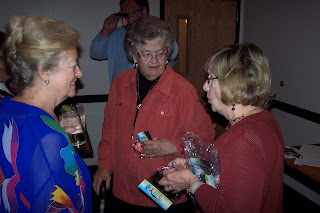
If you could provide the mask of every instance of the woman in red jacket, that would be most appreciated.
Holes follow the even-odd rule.
[[[220,177],[220,191],[202,182],[186,167],[188,161],[184,159],[175,160],[170,166],[175,168],[164,171],[164,176],[159,183],[164,186],[166,191],[178,192],[186,189],[196,200],[204,212],[235,212],[239,213],[246,212],[254,213],[261,212],[283,212],[282,206],[283,186],[283,147],[284,143],[281,131],[275,119],[266,107],[274,93],[271,87],[271,74],[268,61],[259,47],[251,43],[230,45],[216,53],[206,62],[206,69],[209,77],[202,88],[207,92],[207,97],[213,111],[222,115],[228,120],[229,124],[219,138],[213,142],[219,153],[221,166]]]
[[[160,213],[164,210],[159,206],[137,187],[145,178],[152,182],[152,177],[157,168],[167,164],[175,158],[184,156],[181,138],[188,130],[194,132],[204,141],[212,141],[215,135],[214,126],[209,116],[201,105],[197,92],[193,85],[180,75],[172,70],[168,61],[174,50],[174,34],[166,23],[157,17],[148,16],[134,22],[132,26],[127,32],[124,43],[129,58],[133,61],[134,67],[118,75],[113,81],[109,90],[108,102],[105,109],[105,116],[102,131],[102,138],[98,147],[98,157],[99,167],[94,177],[93,188],[98,193],[102,180],[106,181],[107,190],[112,185],[113,198],[111,202],[111,212],[144,212]],[[173,204],[167,212],[194,212],[192,203],[188,202],[187,197],[183,195],[173,201]],[[132,145],[139,141],[138,134],[147,130],[153,139],[142,141],[139,148],[134,149]],[[111,183],[111,175],[113,178]]]

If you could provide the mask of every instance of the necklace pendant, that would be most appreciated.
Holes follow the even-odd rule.
[[[139,110],[142,104],[138,104],[137,107],[138,111]]]

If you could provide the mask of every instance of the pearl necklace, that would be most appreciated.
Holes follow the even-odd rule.
[[[138,72],[136,76],[137,80],[137,90],[138,100],[137,107],[138,111],[140,109],[142,105],[142,101],[140,95],[140,83],[139,78],[139,74]],[[154,82],[152,86],[150,88],[147,93],[148,94],[158,81],[159,79],[158,77]]]

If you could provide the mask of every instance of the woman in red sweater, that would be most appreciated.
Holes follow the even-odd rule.
[[[164,175],[159,184],[164,186],[166,191],[178,192],[186,189],[197,201],[203,212],[235,212],[240,213],[244,212],[257,213],[283,212],[282,202],[283,190],[283,147],[284,143],[281,131],[277,122],[270,112],[266,109],[267,105],[274,96],[274,92],[271,87],[271,74],[268,61],[259,47],[251,43],[244,43],[229,46],[214,54],[206,63],[206,69],[209,77],[202,88],[207,92],[207,97],[213,111],[223,115],[230,123],[221,135],[213,142],[220,155],[221,170],[220,175],[220,189],[218,190],[200,181],[186,166],[188,161],[184,159],[176,159],[170,166],[175,168],[164,171]]]

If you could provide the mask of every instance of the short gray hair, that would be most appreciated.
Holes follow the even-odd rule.
[[[146,16],[136,20],[128,31],[125,37],[124,44],[125,49],[129,59],[133,61],[133,59],[138,57],[138,51],[140,46],[146,44],[146,41],[150,41],[159,38],[164,42],[167,52],[167,57],[170,58],[173,52],[174,48],[173,43],[174,45],[174,34],[171,28],[162,20],[156,17],[152,16]]]

